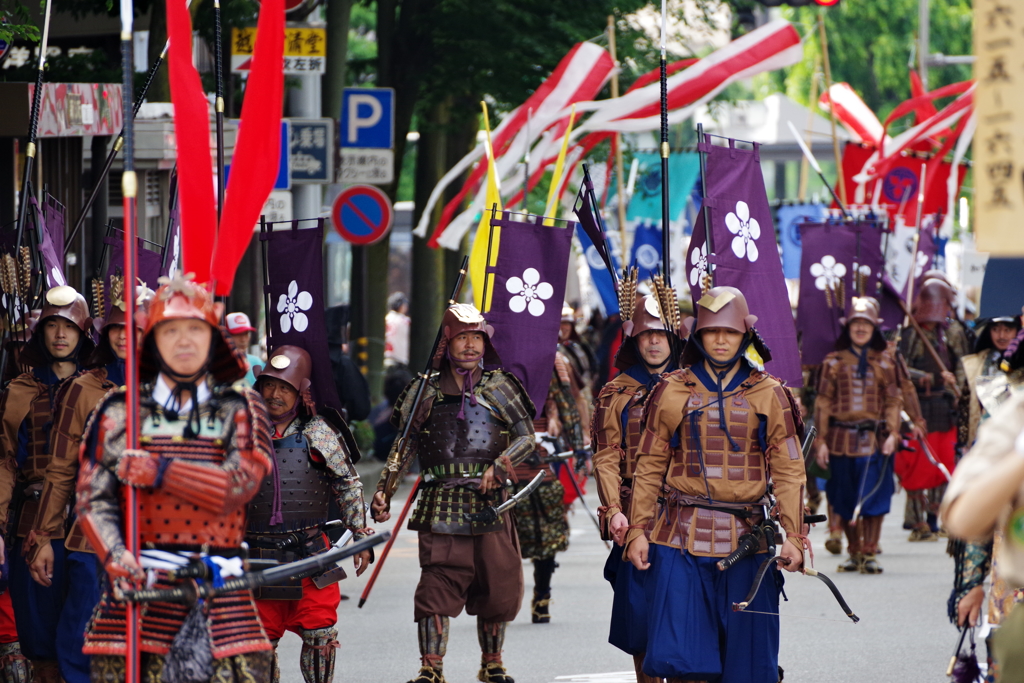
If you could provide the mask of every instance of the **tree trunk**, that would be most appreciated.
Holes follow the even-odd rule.
[[[326,9],[327,41],[326,70],[323,81],[322,116],[338,120],[340,116],[343,90],[346,82],[346,66],[348,37],[353,0],[328,0]]]
[[[412,277],[414,285],[411,289],[410,310],[411,321],[410,342],[410,368],[417,369],[424,367],[447,303],[446,299],[452,278],[447,278],[443,250],[427,247],[427,238],[413,237]],[[415,181],[415,207],[413,225],[418,224],[432,189],[447,169],[447,130],[450,117],[451,97],[433,107],[420,122]],[[439,219],[444,202],[437,202],[431,217],[431,225]]]

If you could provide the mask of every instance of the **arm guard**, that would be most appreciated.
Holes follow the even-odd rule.
[[[304,427],[303,432],[310,444],[310,448],[321,456],[326,464],[331,488],[340,511],[341,518],[347,528],[353,531],[357,541],[365,535],[354,533],[367,527],[362,483],[352,463],[348,452],[343,442],[326,421],[319,417],[315,417]]]
[[[383,492],[386,500],[390,501],[415,456],[418,429],[428,417],[437,393],[435,384],[431,382],[425,390],[421,403],[416,409],[415,419],[412,415],[413,404],[421,379],[417,378],[408,385],[396,402],[391,421],[401,435],[405,426],[410,419],[414,420],[407,439],[396,438],[392,445],[387,461],[378,481],[377,490]]]

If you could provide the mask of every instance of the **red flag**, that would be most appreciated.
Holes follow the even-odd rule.
[[[257,27],[257,37],[242,115],[244,125],[240,126],[222,216],[222,221],[212,256],[211,275],[216,285],[216,295],[230,294],[237,267],[250,242],[252,233],[263,206],[274,186],[278,170],[280,154],[280,131],[284,81],[282,66],[285,27],[284,0],[262,0]]]
[[[192,59],[192,28],[190,16],[184,0],[171,0],[167,5],[168,36],[170,40],[169,61],[171,93],[175,111],[174,123],[179,167],[182,171],[179,176],[182,225],[182,261],[185,272],[195,272],[196,281],[204,283],[210,281],[210,255],[213,250],[217,229],[214,193],[210,175],[212,164],[210,148],[208,103]]]

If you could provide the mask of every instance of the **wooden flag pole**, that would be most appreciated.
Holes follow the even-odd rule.
[[[124,296],[126,325],[132,330],[136,305],[137,260],[136,217],[137,179],[134,169],[134,116],[130,115],[133,105],[132,90],[134,73],[133,64],[133,0],[121,0],[122,105],[124,113],[124,168],[122,177],[124,249]],[[133,342],[126,346],[125,373],[126,398],[125,409],[126,449],[137,449],[139,444],[139,393],[137,347]],[[139,619],[140,612],[137,603],[125,602],[126,634],[126,683],[135,683],[140,680]],[[124,533],[127,550],[138,560],[139,546],[137,491],[134,486],[124,486],[125,500],[125,526]]]
[[[827,38],[824,20],[824,8],[818,15],[818,21],[825,80],[825,88],[829,98],[829,108],[833,149],[835,159],[839,196],[844,206],[848,204],[843,172],[842,167],[842,160],[838,140],[834,104],[831,97],[831,73]]]
[[[617,212],[620,241],[624,254],[626,242],[626,206],[622,144],[622,134],[616,131],[614,138],[616,173],[617,207]],[[610,83],[610,94],[612,99],[620,97],[616,43],[616,32],[614,15],[607,15],[607,27],[609,51],[614,66]]]

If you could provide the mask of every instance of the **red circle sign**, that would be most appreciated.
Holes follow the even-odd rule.
[[[355,185],[342,191],[334,201],[331,214],[333,226],[342,238],[355,245],[370,245],[382,239],[391,228],[394,220],[394,211],[390,200],[384,192],[372,185]]]

